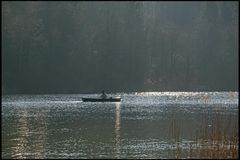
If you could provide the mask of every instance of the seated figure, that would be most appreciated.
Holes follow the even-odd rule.
[[[102,99],[106,99],[107,97],[107,96],[104,91],[102,91],[102,95],[100,96]]]

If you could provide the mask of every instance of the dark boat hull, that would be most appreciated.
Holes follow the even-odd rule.
[[[82,101],[85,102],[120,102],[121,100],[121,98],[108,98],[104,99],[100,98],[82,98]]]

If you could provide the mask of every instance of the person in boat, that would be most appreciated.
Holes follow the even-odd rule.
[[[106,99],[107,97],[107,96],[104,91],[102,91],[102,95],[100,96],[102,99]]]

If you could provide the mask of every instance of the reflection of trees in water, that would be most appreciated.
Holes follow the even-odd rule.
[[[13,156],[12,158],[20,159],[27,158],[31,158],[31,156],[35,158],[44,158],[44,147],[46,140],[46,133],[47,129],[46,127],[47,121],[46,123],[47,112],[45,111],[39,111],[35,112],[35,114],[28,112],[30,111],[23,110],[19,110],[16,115],[17,115],[18,120],[16,125],[17,129],[17,135],[15,143],[13,147],[12,146],[13,152]]]
[[[47,126],[47,114],[49,114],[45,111],[43,112],[38,112],[37,118],[36,120],[37,124],[36,129],[36,141],[37,145],[35,145],[36,149],[35,147],[35,153],[37,153],[37,157],[40,158],[44,158],[44,151],[46,142]]]
[[[120,152],[120,136],[121,120],[121,111],[120,104],[118,101],[116,104],[115,120],[115,132],[116,138],[115,136],[116,146],[116,157],[119,158]]]

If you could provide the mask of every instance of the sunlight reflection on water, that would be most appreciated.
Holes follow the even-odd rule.
[[[170,92],[130,93],[107,94],[112,97],[119,96],[123,98],[123,102],[111,103],[85,103],[81,101],[81,97],[94,97],[98,94],[88,95],[22,95],[2,96],[2,158],[14,158],[18,159],[25,158],[175,158],[172,151],[177,147],[172,144],[171,131],[171,124],[174,119],[181,127],[182,148],[188,148],[190,143],[194,141],[195,130],[200,126],[200,121],[204,119],[210,120],[208,126],[212,126],[211,121],[218,113],[221,117],[221,123],[226,124],[238,121],[238,92],[200,92],[196,93],[180,92],[174,93]],[[204,96],[209,97],[205,101]]]

